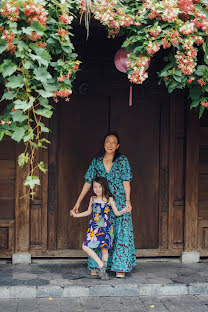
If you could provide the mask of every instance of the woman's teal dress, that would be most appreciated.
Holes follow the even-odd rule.
[[[112,271],[119,272],[129,272],[133,269],[131,268],[136,265],[136,259],[134,241],[132,219],[131,213],[126,213],[120,217],[116,217],[112,210],[111,215],[111,221],[113,226],[114,236],[114,246],[109,252],[108,268]],[[132,177],[130,166],[126,156],[120,155],[114,162],[111,169],[109,173],[106,170],[104,166],[102,157],[93,159],[89,167],[85,176],[85,181],[91,184],[93,179],[98,176],[104,176],[108,181],[110,190],[114,196],[115,202],[118,210],[122,210],[126,205],[126,197],[124,188],[123,181],[130,181]],[[94,270],[98,268],[97,263],[91,258],[89,258],[88,265],[89,270]],[[101,251],[94,249],[99,256]]]

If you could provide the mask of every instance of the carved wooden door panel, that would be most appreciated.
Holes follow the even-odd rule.
[[[208,156],[208,126],[207,128],[208,123],[207,122],[201,126],[200,128],[200,132],[199,155],[199,182],[198,205],[198,248],[200,252],[201,255],[206,256],[208,255],[208,251],[207,253],[208,247],[208,191],[207,193],[208,185],[208,160],[207,162]]]

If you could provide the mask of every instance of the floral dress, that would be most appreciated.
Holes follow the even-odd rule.
[[[94,248],[104,248],[111,249],[113,245],[113,228],[111,222],[111,216],[109,212],[110,212],[112,208],[111,207],[108,203],[103,203],[93,202],[92,205],[93,213],[90,221],[87,235],[84,241],[84,245],[85,245],[93,249]]]
[[[108,267],[111,271],[120,272],[129,272],[133,269],[131,268],[136,265],[136,259],[134,241],[132,219],[131,213],[126,213],[117,218],[111,209],[111,220],[113,228],[114,234],[114,244],[113,248],[109,250],[109,254]],[[104,166],[102,157],[93,159],[89,167],[85,176],[85,181],[91,184],[93,179],[97,176],[101,176],[105,177],[108,181],[109,186],[110,190],[114,196],[115,203],[119,211],[126,207],[126,197],[124,188],[123,181],[130,181],[132,177],[130,166],[126,156],[121,155],[114,161],[109,174],[106,170]],[[97,263],[90,257],[88,261],[88,266],[89,270],[94,270],[98,268]],[[100,249],[95,249],[96,253],[101,257]]]

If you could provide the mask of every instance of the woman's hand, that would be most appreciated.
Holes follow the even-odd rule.
[[[74,213],[78,213],[79,211],[80,204],[78,203],[76,203],[72,210],[71,209],[70,214],[71,216],[71,211],[73,211]]]
[[[128,210],[126,206],[122,211],[124,213],[128,212]]]
[[[126,201],[126,206],[127,212],[131,212],[132,210],[132,206],[130,201]]]

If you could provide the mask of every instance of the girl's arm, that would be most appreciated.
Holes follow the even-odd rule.
[[[70,215],[77,218],[89,216],[92,212],[92,196],[90,199],[89,205],[87,210],[81,213],[76,213],[72,210],[70,211]]]
[[[78,210],[81,203],[83,199],[90,189],[91,188],[91,184],[87,182],[85,182],[83,186],[82,190],[72,211],[76,213],[78,213]]]
[[[126,196],[126,207],[129,213],[130,212],[132,211],[131,201],[130,200],[130,195],[131,189],[130,182],[128,181],[123,181],[124,188]]]
[[[122,209],[124,210],[119,211],[116,206],[115,202],[112,197],[110,197],[109,202],[109,203],[111,206],[115,215],[117,216],[121,216],[122,215],[128,211],[127,208]]]

